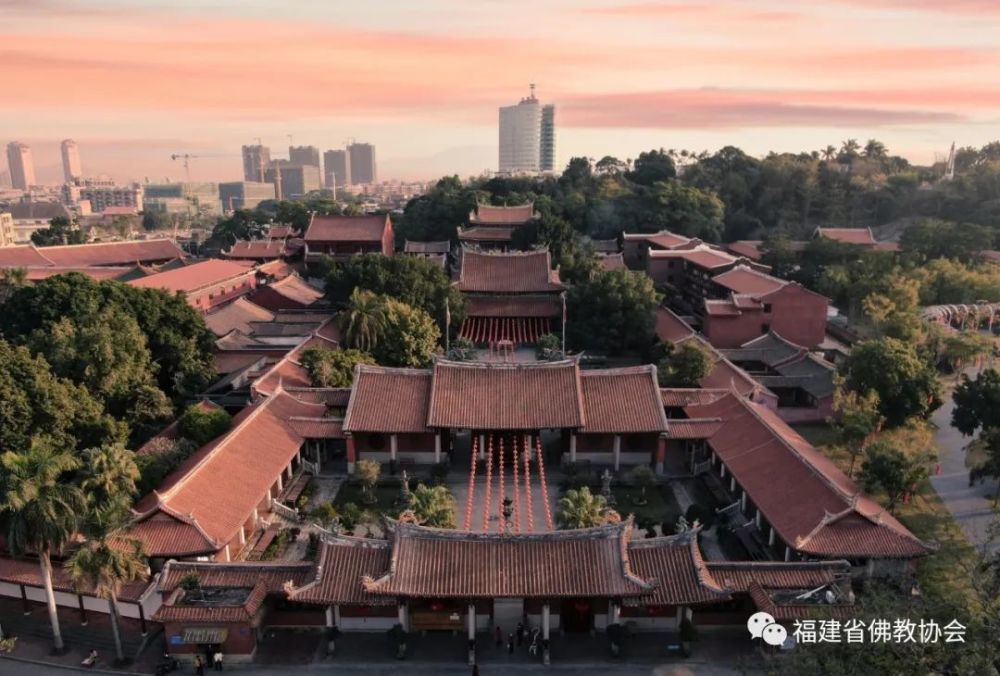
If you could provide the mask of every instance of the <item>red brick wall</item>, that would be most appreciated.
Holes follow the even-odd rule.
[[[773,330],[788,340],[808,348],[814,348],[824,340],[826,328],[828,301],[825,297],[807,290],[797,285],[791,284],[768,297],[772,307],[771,326]]]
[[[813,348],[823,341],[825,335],[828,300],[795,284],[790,284],[764,299],[770,306],[770,312],[742,310],[740,316],[705,316],[703,329],[711,344],[719,348],[736,348],[748,341],[763,335],[765,324],[785,339],[808,348]]]

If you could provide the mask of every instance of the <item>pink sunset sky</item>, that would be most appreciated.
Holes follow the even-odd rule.
[[[573,155],[630,157],[654,147],[711,151],[732,143],[753,154],[818,149],[846,138],[878,138],[914,162],[931,162],[951,145],[981,145],[1000,136],[1000,3],[995,0],[816,0],[806,3],[736,0],[617,2],[611,0],[289,0],[87,0],[0,0],[0,71],[5,93],[0,111],[1,143],[19,139],[31,144],[40,181],[59,178],[58,140],[71,137],[79,142],[86,174],[108,173],[119,179],[183,179],[183,170],[168,155],[186,152],[201,155],[191,166],[192,180],[241,179],[239,146],[260,137],[276,157],[286,154],[289,133],[296,143],[335,149],[351,138],[377,145],[380,178],[432,179],[446,173],[473,174],[496,167],[497,107],[516,102],[534,81],[540,99],[557,105],[557,157],[562,165]]]

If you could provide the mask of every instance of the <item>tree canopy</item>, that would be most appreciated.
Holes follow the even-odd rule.
[[[360,289],[387,296],[425,312],[433,318],[443,332],[446,322],[446,307],[450,314],[454,335],[464,316],[464,299],[440,266],[421,257],[407,256],[388,257],[375,254],[353,256],[348,262],[334,265],[327,278],[326,291],[327,298],[336,306],[348,306],[356,289]]]
[[[662,387],[676,387],[687,388],[698,387],[701,380],[710,373],[713,365],[712,357],[708,349],[695,340],[688,340],[678,346],[672,346],[668,355],[661,360],[658,365],[658,379]]]
[[[367,353],[354,349],[340,349],[334,350],[322,348],[310,348],[304,350],[299,360],[308,373],[314,387],[350,387],[353,381],[354,367],[358,364],[375,364],[375,360]]]
[[[64,217],[57,217],[50,220],[49,227],[37,230],[31,234],[30,240],[35,246],[43,247],[60,245],[81,244],[86,243],[88,235],[79,228],[73,225],[70,220]]]
[[[954,408],[952,412],[952,425],[966,436],[970,436],[980,429],[1000,428],[1000,372],[991,368],[980,372],[974,380],[963,374],[953,393]]]
[[[592,279],[580,282],[569,289],[567,297],[567,341],[572,349],[587,350],[603,354],[615,355],[631,351],[645,353],[653,344],[655,324],[655,310],[659,302],[659,297],[650,278],[644,274],[625,270],[598,272]]]
[[[847,388],[859,393],[875,392],[878,396],[880,412],[889,425],[899,425],[914,416],[925,417],[940,405],[940,390],[935,371],[926,361],[922,360],[913,346],[894,338],[883,338],[863,342],[855,346],[841,367]]]

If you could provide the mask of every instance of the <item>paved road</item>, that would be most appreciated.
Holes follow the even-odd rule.
[[[937,427],[935,435],[938,444],[941,473],[931,478],[931,483],[946,506],[971,542],[978,545],[987,540],[987,528],[996,518],[991,502],[986,496],[996,494],[997,483],[989,479],[970,488],[968,478],[969,472],[965,465],[965,446],[972,440],[961,435],[950,423],[954,403],[949,393],[943,405],[932,416],[932,421]],[[1000,543],[994,543],[993,549],[1000,547]],[[974,371],[970,370],[968,375],[973,376]]]

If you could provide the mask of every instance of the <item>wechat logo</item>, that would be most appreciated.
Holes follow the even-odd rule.
[[[782,645],[787,637],[787,630],[781,625],[776,623],[774,617],[768,613],[764,612],[757,612],[750,617],[747,622],[747,628],[752,638],[760,638],[768,645],[776,647]]]

